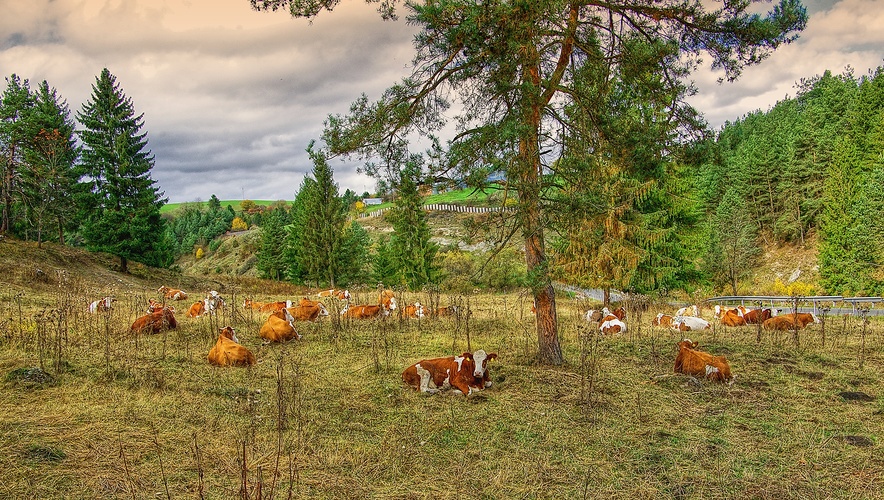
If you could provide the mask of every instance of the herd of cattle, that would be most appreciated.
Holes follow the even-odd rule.
[[[406,384],[424,393],[433,393],[450,388],[459,393],[467,394],[492,386],[486,363],[496,358],[497,354],[478,350],[472,353],[466,352],[459,356],[422,360],[406,368],[401,377]],[[330,314],[322,301],[304,297],[297,304],[291,301],[259,302],[246,298],[243,307],[269,314],[258,333],[265,343],[301,340],[295,326],[296,321],[315,321]],[[758,325],[767,330],[789,331],[804,328],[811,323],[819,323],[819,319],[812,313],[778,314],[779,310],[770,308],[750,309],[743,306],[727,307],[715,305],[713,317],[724,327]],[[735,381],[727,359],[698,350],[698,343],[686,338],[678,343],[674,372],[731,384]],[[186,300],[188,295],[184,291],[163,286],[158,289],[163,302],[149,299],[147,314],[136,319],[130,328],[133,333],[157,333],[177,326],[174,307],[165,302]],[[398,306],[394,291],[380,290],[376,304],[351,305],[349,290],[325,290],[315,294],[318,299],[337,300],[344,304],[339,313],[345,318],[366,319],[389,316]],[[209,363],[220,366],[250,366],[256,363],[255,355],[240,344],[233,327],[227,326],[220,329],[217,341],[208,354]],[[711,329],[712,323],[700,317],[700,307],[693,305],[679,309],[674,315],[658,313],[651,325],[683,332]],[[622,306],[611,311],[606,307],[601,310],[588,310],[583,317],[605,335],[627,332],[626,311]],[[214,313],[225,305],[218,291],[209,291],[204,299],[193,303],[186,315],[192,318]],[[403,318],[424,318],[428,311],[418,302],[398,310]],[[114,297],[105,297],[90,303],[89,311],[95,313],[111,310],[115,301]],[[455,305],[432,310],[434,316],[453,316],[459,313]]]
[[[487,353],[481,349],[472,353],[466,352],[458,356],[422,360],[406,368],[402,375],[403,382],[424,393],[433,393],[450,388],[459,393],[468,394],[492,386],[486,364],[497,357],[496,353]],[[296,321],[315,321],[330,314],[323,302],[305,297],[295,304],[291,301],[259,302],[246,298],[242,307],[269,314],[258,332],[265,343],[282,342],[302,339],[295,326]],[[162,285],[157,291],[162,297],[162,302],[149,298],[146,314],[137,318],[130,327],[130,332],[138,334],[153,334],[176,328],[175,308],[166,302],[188,300],[187,292]],[[388,316],[399,307],[393,290],[379,291],[377,304],[351,305],[351,293],[346,290],[326,290],[316,293],[317,298],[343,301],[341,316],[345,318],[368,319]],[[218,339],[207,355],[208,363],[218,366],[251,366],[257,363],[256,356],[240,342],[233,327],[227,326],[220,328]],[[208,291],[205,298],[195,302],[188,308],[187,317],[194,318],[215,313],[226,305],[218,291]],[[109,296],[92,302],[87,306],[90,313],[110,312],[117,299]],[[423,318],[428,314],[422,304],[416,302],[400,309],[403,318]],[[459,312],[457,305],[433,309],[432,315],[437,317],[456,316]]]

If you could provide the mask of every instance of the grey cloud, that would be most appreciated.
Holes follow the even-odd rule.
[[[222,4],[212,0],[175,1],[33,0],[9,2],[0,21],[0,68],[36,82],[46,79],[68,102],[73,115],[90,96],[91,87],[102,68],[108,67],[144,118],[150,148],[156,160],[152,175],[171,201],[207,200],[213,193],[223,199],[291,199],[312,166],[305,149],[311,140],[318,140],[327,115],[346,113],[351,103],[363,93],[373,99],[410,72],[414,28],[404,21],[382,22],[372,6],[359,1],[341,3],[333,13],[323,13],[311,22],[292,19],[285,13],[254,13],[246,0],[231,0]],[[761,64],[748,69],[737,83],[718,85],[714,74],[706,69],[692,76],[701,92],[690,100],[715,127],[755,109],[764,109],[791,92],[794,81],[830,70],[840,72],[849,63],[860,73],[881,64],[882,35],[878,33],[884,13],[878,0],[804,0],[812,17],[807,30],[797,42],[779,50]],[[341,191],[349,188],[359,193],[374,190],[375,181],[356,172],[358,162],[331,160]]]

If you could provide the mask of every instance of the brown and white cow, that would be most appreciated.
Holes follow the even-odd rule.
[[[331,290],[324,290],[317,293],[316,296],[322,298],[335,298],[339,300],[350,300],[351,296],[350,292],[347,290],[329,289]]]
[[[244,346],[240,345],[234,329],[230,325],[219,329],[219,335],[216,343],[209,352],[207,357],[210,364],[221,366],[253,366],[256,362],[256,356]]]
[[[725,313],[729,311],[736,310],[741,315],[746,311],[745,307],[741,306],[729,306],[715,305],[713,309],[715,319],[721,319]]]
[[[265,304],[262,302],[255,301],[249,298],[245,298],[247,299],[244,299],[243,308],[245,309],[260,310],[260,308]]]
[[[261,312],[277,312],[281,310],[291,306],[291,303],[288,301],[276,301],[270,302],[262,303],[258,309]]]
[[[698,317],[700,316],[699,307],[695,304],[683,307],[677,310],[674,316],[689,316]]]
[[[709,329],[711,328],[711,323],[699,317],[693,316],[676,316],[672,318],[671,325],[671,329],[679,331],[693,331]]]
[[[453,305],[448,306],[436,308],[435,313],[434,311],[436,317],[440,317],[455,316],[459,315],[460,309],[457,305]]]
[[[724,356],[715,356],[705,352],[697,350],[698,343],[686,338],[677,343],[678,354],[676,356],[674,367],[675,372],[716,381],[726,382],[730,385],[733,384],[735,378],[732,374],[729,364]]]
[[[728,310],[722,314],[721,319],[721,324],[725,326],[732,327],[737,327],[747,325],[743,314],[744,309],[736,308]]]
[[[773,330],[786,331],[796,329],[802,329],[812,323],[821,323],[814,313],[789,313],[782,315],[778,315],[764,321],[763,328],[767,330]]]
[[[760,324],[769,319],[777,315],[777,310],[768,308],[764,308],[762,309],[747,310],[744,314],[743,317],[747,325],[748,324]]]
[[[626,317],[626,312],[623,307],[619,307],[613,311],[609,311],[606,306],[602,311],[602,317],[599,321],[599,331],[604,334],[625,333],[627,332],[627,326],[624,321]]]
[[[670,327],[672,324],[673,316],[668,315],[663,313],[659,313],[651,322],[652,327],[653,326]]]
[[[113,308],[113,304],[117,299],[110,296],[106,296],[101,299],[91,302],[88,308],[90,313],[105,312],[109,311]]]
[[[424,308],[420,302],[416,302],[411,305],[406,305],[402,310],[402,314],[404,318],[415,318],[419,319],[424,317]]]
[[[174,300],[187,300],[187,295],[183,290],[177,289],[173,289],[164,285],[158,288],[157,292],[162,294],[165,299]]]
[[[303,305],[299,304],[299,305],[285,308],[295,321],[315,321],[321,317],[324,317],[329,315],[328,311],[324,305],[324,304],[318,302],[314,304]]]
[[[195,318],[200,316],[207,312],[206,310],[204,301],[198,301],[191,305],[186,315],[191,318]]]
[[[479,350],[473,353],[466,352],[459,356],[453,356],[422,360],[410,366],[403,371],[402,376],[403,380],[406,384],[423,393],[433,394],[446,389],[452,388],[454,393],[468,395],[474,392],[491,386],[490,374],[487,369],[487,363],[497,357],[496,353],[486,354],[484,350]]]
[[[385,290],[379,293],[379,303],[376,305],[350,305],[349,303],[339,312],[344,318],[369,319],[384,316],[389,316],[393,310],[397,309],[397,301],[391,290]]]
[[[281,311],[277,311],[271,314],[262,326],[259,333],[259,336],[271,342],[284,342],[294,339],[300,341],[301,337],[297,332],[293,324],[294,318],[287,309],[283,308]]]
[[[208,292],[206,297],[203,301],[195,302],[189,309],[187,315],[188,317],[195,318],[207,314],[215,314],[218,309],[222,308],[224,304],[224,300],[217,291],[212,290]]]
[[[349,305],[342,309],[340,313],[344,318],[363,319],[369,319],[384,316],[388,316],[390,312],[380,305],[355,305],[351,306]]]
[[[389,311],[395,310],[397,306],[397,300],[395,297],[395,293],[391,290],[383,290],[379,292],[378,304],[382,306]]]
[[[173,329],[177,328],[177,322],[174,316],[174,308],[169,305],[160,310],[137,318],[130,327],[130,332],[141,334],[154,334],[169,329]]]
[[[148,302],[147,313],[151,313],[159,311],[163,309],[164,304],[153,299],[149,297]]]
[[[320,301],[316,300],[312,300],[306,297],[304,297],[299,300],[297,305],[302,306],[308,307],[313,306],[317,306],[321,304],[324,304]]]

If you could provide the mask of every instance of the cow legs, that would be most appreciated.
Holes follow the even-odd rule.
[[[419,388],[420,392],[425,393],[434,394],[440,391],[435,385],[432,380],[432,376],[430,372],[422,367],[418,364],[416,368],[417,373],[420,378],[420,383]]]

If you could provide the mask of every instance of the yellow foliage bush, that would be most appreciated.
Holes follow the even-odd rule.
[[[776,279],[773,286],[775,294],[787,296],[807,296],[816,294],[816,288],[814,285],[797,280],[788,284],[783,283],[780,279]]]
[[[196,260],[199,260],[203,258],[204,256],[204,251],[202,247],[198,247],[195,253],[195,256]]]
[[[248,225],[244,220],[239,217],[235,217],[232,222],[232,228],[231,226],[232,231],[243,231],[248,229]]]

